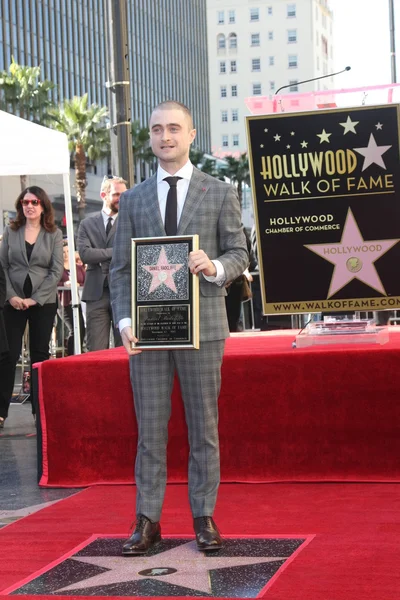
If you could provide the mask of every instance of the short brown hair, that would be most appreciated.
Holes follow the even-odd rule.
[[[172,100],[167,100],[160,103],[154,108],[152,112],[157,111],[155,110],[161,109],[161,110],[170,108],[174,109],[178,109],[185,113],[189,120],[190,128],[193,129],[194,127],[193,123],[193,119],[191,111],[186,105],[178,101]]]
[[[30,186],[23,190],[19,195],[15,203],[17,214],[16,218],[10,222],[10,228],[13,230],[17,230],[26,224],[26,218],[23,212],[21,201],[28,192],[34,195],[40,200],[42,209],[41,224],[45,230],[52,233],[58,228],[55,224],[55,214],[53,206],[48,196],[44,190],[37,186]]]

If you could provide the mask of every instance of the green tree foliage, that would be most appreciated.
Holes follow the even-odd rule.
[[[75,97],[71,100],[65,100],[63,104],[50,112],[54,128],[66,134],[68,138],[69,148],[73,158],[75,170],[75,183],[78,206],[79,220],[84,219],[86,206],[86,189],[87,185],[86,172],[86,162],[87,158],[94,161],[108,156],[110,152],[110,138],[106,123],[108,112],[107,108],[94,104],[88,105],[88,94],[81,97]]]
[[[0,109],[37,123],[44,124],[47,118],[47,112],[54,104],[50,93],[56,86],[50,81],[46,80],[40,81],[41,70],[40,66],[30,67],[18,65],[13,58],[8,70],[0,71]]]
[[[243,189],[244,184],[250,185],[250,173],[247,153],[242,153],[238,159],[232,156],[225,156],[224,159],[226,163],[224,166],[220,167],[219,172],[230,180],[231,183],[237,187],[240,204],[242,207]]]

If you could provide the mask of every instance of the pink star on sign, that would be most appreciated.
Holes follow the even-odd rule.
[[[354,279],[357,279],[386,296],[385,290],[375,267],[374,262],[395,245],[400,239],[364,241],[351,210],[349,208],[346,219],[340,243],[328,244],[320,244],[304,245],[310,250],[335,265],[328,294],[328,299]]]
[[[144,266],[142,267],[152,275],[152,279],[149,291],[149,294],[163,284],[170,288],[175,294],[177,291],[173,277],[174,274],[184,266],[183,264],[169,264],[164,247],[162,247],[157,264]]]

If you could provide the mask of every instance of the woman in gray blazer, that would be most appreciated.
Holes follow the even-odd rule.
[[[0,382],[2,393],[11,399],[14,383],[16,365],[21,352],[23,334],[27,323],[29,324],[29,345],[31,365],[49,359],[49,344],[57,308],[57,284],[63,271],[62,234],[55,224],[53,206],[44,190],[36,186],[31,186],[22,191],[15,202],[17,216],[5,230],[0,248],[0,259],[6,276],[6,303],[4,307],[4,318],[10,354],[11,367],[9,377]]]

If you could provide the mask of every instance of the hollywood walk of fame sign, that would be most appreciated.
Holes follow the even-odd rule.
[[[246,118],[263,306],[264,314],[350,311],[365,311],[400,308],[400,206],[399,105],[385,105],[250,117]]]
[[[199,349],[199,285],[197,276],[191,274],[188,267],[189,253],[198,249],[198,235],[132,239],[132,331],[138,341],[134,346],[143,350],[166,349]]]

